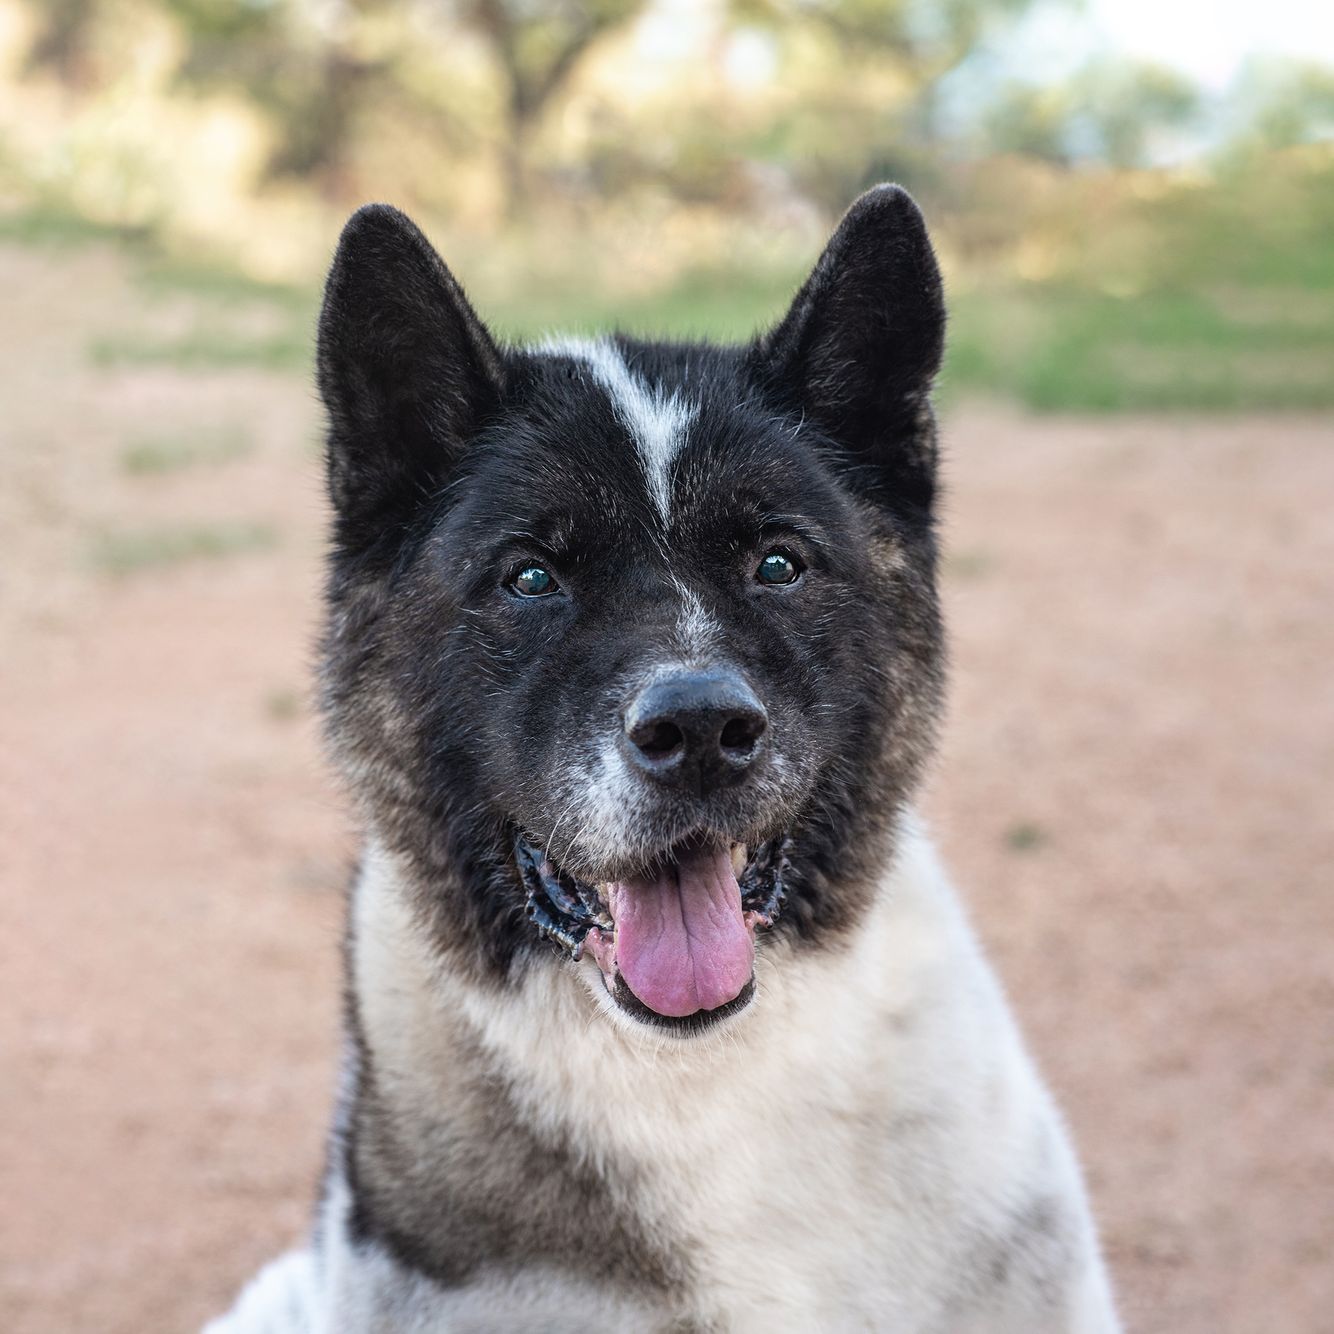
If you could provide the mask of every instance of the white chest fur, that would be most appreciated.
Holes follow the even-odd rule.
[[[694,1278],[688,1315],[699,1326],[731,1330],[1025,1331],[1112,1330],[1114,1325],[1076,1167],[1051,1104],[1022,1048],[1004,1002],[925,840],[907,829],[896,868],[865,927],[840,950],[760,952],[755,1005],[712,1036],[685,1041],[656,1037],[597,1003],[596,969],[538,969],[502,998],[441,974],[424,949],[383,854],[369,857],[356,903],[356,981],[368,1044],[410,1106],[447,1106],[460,1015],[502,1068],[525,1116],[579,1146],[653,1235],[688,1251]],[[443,1328],[471,1328],[467,1296],[441,1297],[457,1316]],[[569,1327],[596,1327],[598,1302],[591,1301]],[[495,1317],[495,1290],[481,1304]],[[534,1273],[534,1294],[548,1280]]]

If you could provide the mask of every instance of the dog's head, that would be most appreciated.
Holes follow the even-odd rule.
[[[319,384],[330,418],[328,465],[334,515],[324,695],[333,744],[377,834],[404,862],[439,947],[503,976],[559,947],[632,1016],[690,1032],[744,1007],[752,995],[755,934],[771,929],[813,946],[854,924],[891,849],[893,823],[928,750],[942,679],[933,526],[937,439],[928,394],[941,357],[944,321],[940,278],[920,213],[904,191],[882,186],[856,201],[778,327],[745,347],[649,343],[618,337],[511,349],[495,342],[429,243],[408,219],[383,205],[364,208],[347,223],[328,282],[319,335]]]

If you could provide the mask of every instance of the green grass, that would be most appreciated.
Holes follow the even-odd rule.
[[[245,456],[252,448],[251,441],[236,428],[200,432],[190,437],[163,436],[140,439],[127,444],[119,457],[122,471],[134,476],[161,475],[189,469],[199,465],[219,465]]]
[[[1140,200],[1131,189],[1114,196],[1106,216],[1098,216],[1074,177],[1063,226],[1052,241],[1053,275],[1042,282],[982,275],[982,265],[950,276],[950,332],[940,395],[945,404],[978,394],[1009,399],[1035,411],[1106,412],[1182,410],[1312,409],[1334,407],[1334,252],[1327,221],[1334,216],[1334,156],[1327,165],[1242,167],[1204,187],[1176,185]],[[620,290],[600,277],[594,237],[541,251],[538,242],[513,245],[513,255],[464,256],[460,265],[479,310],[503,338],[528,340],[553,332],[585,333],[609,329],[671,337],[746,338],[778,320],[805,272],[742,250],[731,264],[714,258],[649,292]],[[146,302],[123,326],[90,342],[87,355],[100,367],[160,365],[186,372],[254,368],[309,377],[313,366],[316,289],[261,282],[216,264],[157,255],[145,247],[135,252],[132,271]],[[80,236],[78,219],[30,213],[8,221],[13,237]],[[152,327],[155,304],[187,302],[187,317],[170,336]]]
[[[947,577],[963,581],[977,581],[985,578],[992,572],[995,562],[992,553],[981,549],[947,550],[942,558],[942,570]]]
[[[630,333],[672,338],[746,339],[780,319],[803,275],[783,270],[726,270],[703,268],[681,272],[672,283],[652,293],[637,295],[617,294],[613,289],[563,283],[550,284],[521,294],[500,293],[478,304],[501,336],[516,340],[534,339],[553,332],[582,334],[614,329]]]
[[[948,349],[940,388],[945,404],[979,394],[1011,399],[1035,411],[1231,410],[1334,407],[1334,280],[1326,287],[1289,281],[1302,262],[1287,255],[1282,283],[1258,282],[1267,275],[1252,264],[1246,284],[1233,288],[1219,277],[1186,291],[1166,286],[1119,298],[1090,285],[1021,283],[952,293]],[[789,272],[723,272],[698,269],[652,295],[630,298],[584,289],[534,291],[523,298],[479,303],[503,333],[517,339],[555,331],[587,332],[609,328],[679,337],[746,338],[779,319],[802,275]]]
[[[1004,840],[1006,848],[1012,852],[1023,853],[1036,851],[1048,842],[1048,835],[1041,827],[1031,822],[1017,822],[1005,831]]]
[[[282,688],[271,691],[264,699],[264,712],[269,719],[278,722],[289,722],[299,717],[303,706],[303,697],[297,690]]]
[[[955,291],[941,394],[946,403],[980,393],[1012,399],[1035,411],[1235,410],[1334,407],[1334,287],[1216,284],[1191,290],[1149,290],[1118,297],[1067,282]],[[477,302],[502,337],[524,341],[555,331],[581,333],[610,329],[672,337],[746,338],[781,317],[799,274],[689,271],[658,293],[630,296],[562,284]],[[199,304],[195,324],[183,334],[165,337],[127,328],[92,340],[87,351],[94,364],[106,367],[156,365],[187,371],[253,368],[308,376],[313,363],[315,294],[240,282],[232,288],[216,274],[174,275],[150,279],[163,291],[190,292]],[[237,326],[236,312],[262,308],[267,330],[260,334]]]
[[[87,346],[88,359],[97,367],[160,366],[185,371],[249,368],[309,374],[313,365],[316,295],[313,291],[257,283],[214,270],[164,267],[144,270],[140,280],[149,297],[186,295],[197,302],[196,320],[186,333],[163,337],[131,326],[92,339]],[[533,340],[552,333],[591,333],[610,329],[672,337],[746,338],[780,318],[799,278],[793,274],[698,271],[684,273],[670,286],[653,294],[630,296],[561,280],[536,285],[523,294],[473,295],[498,336],[513,341]],[[236,327],[238,315],[259,310],[272,328],[261,335]]]
[[[79,247],[106,241],[137,246],[151,239],[151,228],[111,224],[89,218],[66,206],[56,203],[36,203],[25,207],[0,213],[0,241],[29,246],[64,247]]]
[[[1037,411],[1144,411],[1186,409],[1225,411],[1267,408],[1313,408],[1334,406],[1334,287],[1328,291],[1253,289],[1265,297],[1251,310],[1242,291],[1157,291],[1119,298],[1066,286],[1021,288],[967,295],[956,300],[944,380],[947,394],[957,397],[978,390],[1010,397]]]
[[[92,547],[92,562],[97,569],[111,576],[122,577],[152,569],[170,567],[193,561],[215,559],[271,549],[278,538],[270,525],[254,523],[232,523],[213,525],[184,525],[133,531],[108,532],[99,534]]]
[[[220,263],[201,260],[190,260],[167,254],[148,255],[137,267],[134,275],[137,284],[147,295],[186,295],[222,305],[257,302],[288,308],[304,320],[314,314],[319,294],[309,287],[258,279]]]
[[[96,366],[106,368],[129,366],[161,366],[184,371],[258,369],[279,372],[307,372],[313,363],[313,336],[306,327],[257,336],[205,324],[177,337],[160,338],[128,330],[95,338],[88,343],[88,359]]]
[[[98,367],[160,366],[183,371],[253,369],[308,374],[313,361],[315,320],[319,294],[314,288],[259,280],[218,262],[188,259],[147,248],[135,253],[130,272],[141,299],[122,326],[92,338],[85,349],[89,362]],[[188,314],[183,331],[163,335],[152,328],[154,312],[169,305]]]
[[[1093,216],[1091,202],[1072,220],[1084,242],[1053,254],[1060,272],[1047,281],[956,285],[945,385],[948,393],[986,392],[1004,394],[1035,410],[1096,411],[1295,409],[1334,407],[1334,248],[1329,227],[1334,214],[1334,153],[1232,163],[1206,185],[1166,181],[1144,199],[1126,196],[1107,217]]]

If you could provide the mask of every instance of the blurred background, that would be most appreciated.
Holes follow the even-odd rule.
[[[1130,1330],[1167,1334],[1334,1331],[1334,187],[1334,7],[1281,0],[398,0],[0,0],[0,1088],[0,1328],[10,1332],[187,1330],[221,1308],[249,1271],[302,1233],[316,1186],[336,1055],[340,893],[357,846],[345,802],[325,772],[309,700],[324,517],[311,360],[318,285],[345,214],[369,198],[398,203],[423,224],[494,327],[509,336],[608,327],[741,337],[777,317],[846,204],[870,183],[898,179],[923,203],[946,270],[953,326],[941,394],[948,459],[944,585],[955,659],[951,716],[925,807],[1081,1146]]]

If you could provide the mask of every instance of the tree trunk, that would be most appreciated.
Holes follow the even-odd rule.
[[[501,151],[505,215],[512,222],[523,216],[528,201],[529,185],[527,156],[531,125],[528,117],[519,109],[512,106],[506,119],[505,138]]]

